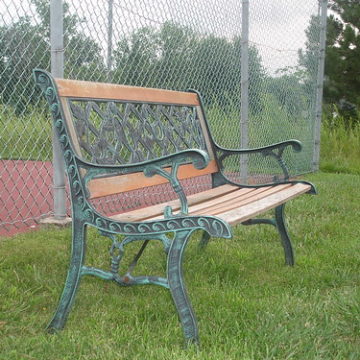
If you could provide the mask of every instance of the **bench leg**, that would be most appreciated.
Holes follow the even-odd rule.
[[[72,251],[70,264],[62,295],[59,301],[58,306],[53,318],[47,327],[48,332],[53,333],[63,328],[67,319],[67,317],[70,311],[79,285],[82,267],[84,259],[85,247],[86,226],[82,223],[73,221],[72,234]]]
[[[206,247],[211,237],[205,230],[202,235],[202,237],[199,244],[199,248],[202,249]]]
[[[192,231],[184,230],[176,232],[168,253],[167,272],[168,283],[172,297],[178,312],[187,345],[193,343],[198,344],[198,329],[195,315],[192,309],[190,301],[187,294],[183,278],[182,267],[183,256],[188,241]]]
[[[275,216],[276,226],[279,232],[281,238],[281,242],[284,249],[285,257],[285,261],[287,265],[292,266],[294,265],[294,255],[292,246],[290,238],[287,229],[284,218],[284,212],[285,204],[283,204],[275,208]]]

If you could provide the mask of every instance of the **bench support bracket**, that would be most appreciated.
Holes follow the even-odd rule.
[[[84,260],[85,250],[86,226],[83,222],[73,218],[72,229],[72,251],[69,269],[62,294],[56,311],[53,318],[47,327],[47,332],[52,333],[61,330],[64,326],[76,295],[80,281],[82,268]]]
[[[276,227],[279,233],[281,239],[281,243],[283,247],[285,256],[285,261],[286,265],[293,266],[295,262],[294,261],[294,254],[293,249],[290,238],[288,233],[284,215],[285,204],[281,204],[275,208],[275,218],[271,219],[250,219],[241,223],[244,225],[267,224],[272,225]]]
[[[279,233],[281,239],[281,243],[283,247],[285,256],[285,261],[286,265],[293,266],[294,264],[294,256],[293,249],[290,238],[288,233],[284,215],[285,204],[281,204],[275,208],[275,218],[271,219],[262,218],[254,219],[250,219],[246,221],[242,222],[242,225],[250,225],[263,224],[272,225],[276,227]],[[210,235],[206,232],[204,232],[200,241],[199,246],[202,249],[206,247],[210,239]]]
[[[184,252],[188,241],[193,231],[194,230],[183,230],[176,232],[169,251],[167,265],[167,275],[170,291],[177,310],[184,333],[185,339],[187,345],[193,343],[197,345],[199,341],[198,336],[198,330],[196,318],[186,291],[186,288],[184,283],[182,265]]]
[[[284,248],[285,257],[285,261],[287,265],[292,266],[294,265],[294,255],[292,246],[290,238],[287,229],[284,216],[284,212],[285,204],[283,204],[275,208],[275,215],[276,225],[280,235],[283,248]]]

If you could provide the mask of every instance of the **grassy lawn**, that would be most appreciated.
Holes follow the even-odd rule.
[[[321,160],[320,167],[322,171],[333,173],[347,173],[360,175],[360,123],[355,123],[348,127],[346,121],[341,117],[337,119],[335,124],[332,122],[335,120],[329,117],[323,119],[321,138]]]
[[[0,241],[0,359],[207,359],[360,359],[360,229],[359,225],[360,203],[359,199],[360,175],[320,173],[306,176],[318,186],[319,196],[303,196],[287,205],[290,229],[296,253],[296,264],[294,268],[286,267],[275,229],[266,226],[238,227],[234,240],[214,239],[204,251],[199,251],[197,247],[199,236],[195,236],[187,251],[185,262],[185,275],[190,296],[199,321],[201,348],[184,350],[182,334],[169,292],[156,286],[123,288],[111,283],[88,277],[83,278],[78,295],[65,330],[56,335],[47,335],[44,330],[57,303],[67,270],[70,230],[46,229]],[[102,238],[91,231],[86,265],[99,266],[108,262],[107,249]],[[156,243],[148,251],[138,271],[162,275],[165,267],[165,257]]]

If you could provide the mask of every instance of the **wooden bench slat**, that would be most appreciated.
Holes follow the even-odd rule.
[[[239,223],[243,222],[277,206],[278,206],[292,199],[301,194],[308,192],[311,188],[311,185],[299,183],[292,186],[281,191],[243,206],[227,212],[216,215],[226,221],[231,225],[235,225]]]
[[[250,188],[237,188],[233,186],[226,185],[192,195],[188,197],[189,209],[189,215],[206,215],[222,217],[223,214],[235,211],[240,207],[243,207],[249,204],[257,204],[258,202],[268,198],[277,200],[276,195],[279,194],[280,198],[285,194],[288,189],[295,192],[295,196],[307,191],[311,188],[305,184],[307,190],[298,192],[298,187],[292,184],[282,184],[280,185],[270,186],[256,189]],[[123,221],[130,221],[134,222],[159,220],[163,218],[163,213],[165,206],[170,205],[174,212],[180,210],[180,205],[179,200],[172,201],[155,205],[145,208],[134,210],[127,213],[111,216],[112,219]],[[271,208],[278,205],[269,206]]]
[[[192,214],[203,214],[214,208],[222,207],[229,203],[237,203],[245,199],[251,198],[257,194],[264,191],[269,188],[267,187],[261,188],[256,189],[252,188],[242,188],[231,194],[226,196],[223,196],[219,199],[213,199],[199,206],[190,207],[189,212]]]
[[[197,94],[188,92],[175,91],[162,89],[146,88],[131,86],[101,83],[73,80],[69,80],[57,78],[55,79],[58,89],[59,95],[63,97],[100,99],[107,99],[115,101],[131,101],[147,103],[159,103],[179,105],[185,105],[196,106],[200,105]]]
[[[246,188],[240,188],[242,189],[237,188],[237,190],[232,192],[228,194],[223,194],[217,197],[212,197],[203,202],[201,202],[192,206],[191,207],[189,203],[189,214],[192,215],[196,214],[199,215],[204,215],[208,210],[214,206],[220,206],[231,199],[235,199],[235,201],[244,196],[252,196],[249,194],[254,192],[257,193],[263,190],[260,189]],[[159,216],[149,218],[148,220],[156,220],[162,218],[161,214],[160,212]]]
[[[111,216],[112,219],[124,221],[132,221],[132,222],[145,220],[146,219],[162,215],[165,207],[168,205],[172,207],[173,211],[178,211],[180,208],[180,201],[177,199],[168,202],[159,204],[144,208],[133,210],[123,214],[119,214]],[[222,185],[222,186],[195,194],[187,196],[189,206],[204,202],[208,200],[236,191],[238,188],[232,185]]]
[[[208,213],[212,215],[216,215],[224,212],[232,210],[241,206],[243,206],[249,203],[257,201],[270,195],[281,191],[291,186],[291,185],[288,184],[284,185],[279,185],[270,187],[255,189],[257,190],[247,194],[243,195],[228,201],[212,205],[199,211],[191,209],[191,214],[195,215],[199,213]]]
[[[155,175],[152,177],[147,177],[142,173],[133,173],[131,174],[121,175],[92,179],[88,184],[88,189],[90,193],[90,199],[93,199],[101,197],[139,189],[150,186],[153,186],[168,183],[167,179],[159,175]],[[191,164],[180,165],[178,172],[178,178],[181,180],[199,176],[208,175],[218,171],[217,165],[215,160],[211,160],[205,169],[198,170]],[[164,169],[169,172],[171,168],[169,167]]]
[[[239,207],[258,200],[263,198],[274,193],[276,193],[292,185],[290,184],[283,184],[285,185],[280,185],[264,187],[260,188],[239,188],[235,191],[230,194],[225,195],[202,203],[194,206],[189,206],[189,215],[209,215],[213,216],[221,213],[235,209]],[[157,220],[162,218],[160,213],[158,216],[146,219],[148,220]]]

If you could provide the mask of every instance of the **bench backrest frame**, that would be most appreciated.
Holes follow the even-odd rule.
[[[205,175],[211,175],[219,172],[219,167],[215,155],[213,143],[208,124],[204,115],[200,97],[198,93],[194,92],[186,92],[130,86],[63,79],[57,78],[53,79],[62,109],[64,119],[73,152],[80,158],[82,158],[82,151],[74,123],[74,119],[70,105],[70,101],[94,101],[117,102],[128,102],[142,104],[146,104],[178,106],[189,106],[195,109],[208,155],[210,159],[209,165],[204,169],[200,170],[196,169],[190,164],[184,164],[180,166],[178,174],[179,180]],[[88,197],[90,199],[111,195],[142,188],[167,183],[166,179],[158,175],[149,178],[142,173],[133,173],[135,174],[120,175],[100,176],[89,181],[87,185]],[[165,169],[170,172],[170,168]]]

